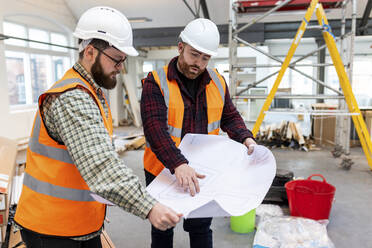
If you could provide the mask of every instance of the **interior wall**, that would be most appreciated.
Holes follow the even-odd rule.
[[[3,21],[6,20],[29,25],[31,22],[33,27],[37,27],[53,31],[57,31],[71,34],[71,33],[75,26],[77,21],[65,4],[64,0],[54,0],[50,1],[46,0],[15,0],[11,1],[2,1],[2,6],[0,9],[0,33],[3,33]],[[13,139],[18,139],[28,137],[30,134],[36,109],[36,107],[32,107],[24,110],[11,111],[9,104],[7,77],[5,59],[5,53],[4,42],[0,40],[0,114],[1,118],[0,127],[0,136],[2,136]],[[71,36],[69,40],[73,40]]]
[[[3,33],[2,26],[3,21],[6,20],[28,25],[30,25],[53,31],[71,33],[75,26],[77,21],[69,8],[66,5],[64,0],[54,0],[50,1],[44,0],[15,0],[13,1],[6,1],[6,6],[0,9],[0,33]],[[30,134],[35,113],[36,108],[31,108],[24,110],[10,111],[8,97],[7,78],[5,64],[4,42],[0,41],[0,113],[1,117],[0,128],[0,136],[3,136],[14,139],[28,137]],[[276,56],[285,56],[292,42],[289,38],[288,40],[272,40],[265,43],[267,51]],[[111,106],[115,117],[115,125],[122,118],[123,108],[121,88],[117,87],[114,91],[110,92]],[[173,57],[178,55],[177,48],[170,49],[156,49],[148,51],[146,59],[155,60],[160,59],[165,60],[169,60]],[[356,54],[372,55],[372,37],[356,37],[356,41],[355,48]],[[256,64],[266,64],[271,61],[264,56],[258,56],[256,51],[246,47],[238,47],[238,57],[257,57]],[[303,55],[317,48],[314,39],[303,39],[298,48],[295,55]],[[133,63],[129,72],[134,83],[137,79],[140,72],[139,68],[135,69],[134,65],[139,58],[131,58],[128,62]],[[228,48],[220,48],[217,59],[228,59]],[[256,79],[259,79],[267,75],[268,69],[262,68],[256,70]],[[70,41],[74,41],[71,35]]]
[[[137,82],[139,79],[138,75],[142,72],[142,68],[138,68],[138,58],[134,57],[128,57],[126,67],[127,73],[123,74],[117,76],[117,84],[115,88],[109,91],[110,101],[110,105],[113,121],[113,126],[118,128],[120,121],[128,117],[127,110],[125,106],[123,90],[124,89],[123,84],[125,84],[128,91],[136,93],[135,96],[131,95],[131,99],[135,98],[139,101],[137,97]],[[137,117],[140,117],[140,112],[139,108],[136,104],[133,109],[128,105],[128,109],[135,112]],[[139,120],[138,122],[134,123],[140,126],[142,122]]]

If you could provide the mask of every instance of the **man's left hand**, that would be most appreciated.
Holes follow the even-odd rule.
[[[243,143],[248,149],[248,155],[252,154],[254,149],[254,145],[258,145],[257,144],[254,140],[255,139],[250,138],[246,138]]]

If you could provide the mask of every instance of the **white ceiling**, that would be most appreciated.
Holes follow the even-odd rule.
[[[152,22],[140,23],[132,23],[133,29],[140,28],[171,27],[184,26],[190,21],[194,19],[194,17],[182,0],[78,0],[65,0],[65,1],[77,19],[88,8],[100,5],[110,6],[119,10],[129,18],[138,17],[146,17],[152,19]],[[217,24],[227,24],[229,17],[229,0],[206,0],[210,18],[213,21]],[[265,22],[267,22],[300,21],[305,12],[294,14],[282,14],[274,15],[264,19]],[[357,0],[357,14],[358,18],[362,17],[366,4],[368,0]],[[327,15],[328,19],[339,19],[341,16],[341,10],[331,10]],[[190,6],[194,9],[194,0],[187,0]],[[349,4],[347,13],[350,18],[351,12],[351,4]],[[247,20],[254,17],[250,16],[245,16],[241,21]],[[197,4],[200,2],[196,0]]]

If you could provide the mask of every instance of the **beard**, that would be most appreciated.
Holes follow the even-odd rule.
[[[99,86],[109,90],[115,88],[115,87],[117,83],[116,76],[116,72],[113,72],[109,74],[105,74],[103,71],[103,69],[101,63],[100,64],[99,59],[101,54],[99,54],[96,58],[96,59],[93,65],[92,66],[91,71],[93,78],[95,81]]]
[[[187,64],[183,56],[183,51],[179,54],[178,63],[179,68],[178,68],[183,75],[190,79],[195,79],[200,75],[204,72],[202,71],[198,65],[191,65]],[[191,69],[197,69],[197,71],[196,72]]]

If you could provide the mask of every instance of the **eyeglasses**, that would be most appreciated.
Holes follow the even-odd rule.
[[[93,48],[95,48],[100,52],[102,53],[113,61],[116,64],[113,66],[117,67],[121,66],[125,61],[128,58],[126,57],[120,60],[118,60],[112,57],[103,51],[103,50],[96,47]]]

